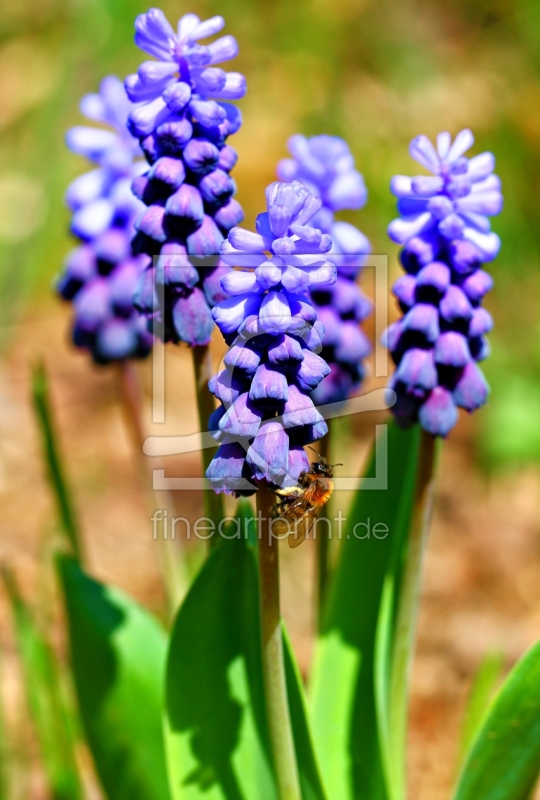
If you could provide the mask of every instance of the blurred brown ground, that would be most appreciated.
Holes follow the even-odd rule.
[[[414,669],[410,755],[411,797],[415,800],[447,799],[454,771],[460,719],[473,674],[486,651],[501,651],[509,667],[540,634],[540,471],[532,468],[488,479],[475,467],[471,442],[475,420],[464,417],[443,450],[435,518],[427,560],[416,663]],[[29,364],[42,354],[49,370],[54,408],[69,477],[74,491],[91,567],[97,577],[113,582],[162,615],[163,599],[156,546],[149,517],[138,483],[133,452],[118,403],[116,370],[91,368],[85,356],[73,351],[66,339],[69,311],[50,300],[35,306],[18,326],[0,375],[0,562],[13,565],[28,598],[45,598],[41,614],[51,614],[46,566],[55,532],[54,509],[44,475],[39,442],[29,400]],[[314,554],[311,542],[298,550],[283,552],[283,608],[303,672],[307,673],[311,651]],[[184,433],[196,431],[190,354],[186,348],[167,348],[167,432]],[[24,701],[4,595],[0,597],[3,659],[3,691],[11,724],[24,717]],[[363,414],[354,419],[354,436],[339,457],[347,466],[365,460],[376,422],[384,421],[384,414]],[[167,458],[164,463],[168,475],[198,475],[198,455]],[[35,767],[35,743],[25,740],[28,751],[19,770],[33,769],[31,800],[45,797],[39,770]],[[184,514],[194,520],[202,507],[201,493],[185,492],[181,500]],[[150,385],[150,364],[136,365],[147,390]]]

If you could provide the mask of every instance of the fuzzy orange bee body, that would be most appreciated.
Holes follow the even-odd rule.
[[[330,498],[334,490],[332,467],[337,465],[329,465],[324,458],[319,455],[319,460],[312,463],[309,471],[301,473],[298,480],[298,486],[284,487],[276,491],[280,501],[272,507],[272,532],[279,537],[287,535],[289,546],[293,548],[301,544],[311,531],[324,506]]]

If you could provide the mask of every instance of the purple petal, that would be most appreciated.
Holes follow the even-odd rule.
[[[230,494],[240,490],[245,490],[250,484],[244,476],[244,469],[246,453],[243,447],[237,443],[225,443],[220,446],[210,464],[205,475],[211,483],[215,492],[224,492]],[[255,485],[252,490],[255,491]]]
[[[285,404],[282,418],[285,429],[299,427],[306,425],[314,425],[324,420],[315,407],[310,397],[302,392],[294,384],[289,386],[289,397],[287,403]]]
[[[237,227],[232,229],[229,233],[228,239],[232,246],[236,249],[249,252],[256,253],[269,249],[271,242],[266,239],[259,234]]]
[[[232,99],[234,100],[243,98],[245,96],[247,89],[247,85],[245,77],[242,74],[230,72],[232,73],[227,73],[225,85],[221,89],[217,90],[214,96],[221,99]]]
[[[74,234],[82,239],[93,239],[108,227],[111,223],[113,219],[115,210],[111,202],[106,199],[99,199],[82,207],[74,213],[71,223],[71,230]]]
[[[355,321],[347,321],[342,324],[339,341],[335,348],[334,354],[337,361],[341,361],[348,362],[353,364],[367,357],[371,351],[371,345],[366,335]]]
[[[461,238],[465,228],[465,224],[461,218],[461,217],[453,213],[445,217],[438,225],[438,229],[442,236],[450,240]]]
[[[437,373],[432,350],[423,350],[414,348],[405,353],[395,373],[395,379],[406,385],[407,389],[416,395],[423,395],[432,389],[437,385]]]
[[[489,386],[482,372],[475,363],[472,362],[466,365],[453,393],[454,402],[459,406],[469,411],[473,411],[486,403],[489,395]]]
[[[488,311],[481,307],[475,309],[469,325],[468,335],[471,337],[479,337],[484,335],[491,331],[493,327],[493,320]]]
[[[294,364],[302,361],[305,355],[305,351],[298,340],[288,335],[280,335],[274,339],[267,349],[267,356],[269,363],[281,366]]]
[[[161,96],[148,103],[144,103],[133,108],[129,116],[130,129],[136,137],[141,138],[150,134],[158,127],[167,121],[171,114],[170,110]]]
[[[225,111],[219,104],[212,100],[192,100],[188,106],[195,120],[205,127],[211,127],[219,125],[226,117]]]
[[[465,239],[467,239],[477,246],[483,254],[486,260],[491,260],[495,258],[499,251],[500,247],[500,239],[495,233],[483,234],[471,228],[466,228],[463,235]]]
[[[274,408],[279,407],[288,399],[288,389],[287,380],[284,374],[280,371],[262,363],[257,369],[250,388],[249,395],[250,399],[255,402],[258,407],[265,408]]]
[[[469,298],[473,303],[477,303],[490,291],[493,286],[493,279],[488,273],[482,270],[478,269],[473,274],[466,278],[462,285],[463,289]]]
[[[228,334],[236,332],[243,321],[249,316],[258,313],[262,299],[260,295],[254,294],[239,297],[235,297],[225,301],[214,307],[212,314],[213,318],[223,334]]]
[[[206,175],[199,181],[199,190],[204,201],[212,205],[219,204],[224,204],[234,193],[236,188],[234,180],[225,172],[220,169],[216,169]]]
[[[439,334],[438,310],[433,306],[428,304],[419,303],[410,310],[403,318],[402,325],[405,330],[412,331],[416,331],[423,334],[428,342],[435,342]]]
[[[289,446],[289,438],[279,421],[268,421],[261,425],[254,440],[247,453],[247,460],[253,471],[254,478],[258,480],[265,480],[280,485],[287,474]]]
[[[223,240],[223,235],[210,216],[205,215],[201,226],[193,233],[186,238],[188,253],[192,255],[205,256],[218,255],[220,252],[220,247]]]
[[[291,322],[291,311],[286,297],[281,293],[271,291],[264,297],[259,312],[259,316],[261,327],[265,332],[275,334],[284,333],[289,330]]]
[[[330,368],[324,359],[308,350],[304,351],[304,357],[295,376],[295,381],[303,391],[310,392],[315,389],[318,385],[330,372]]]
[[[266,256],[263,254],[258,254],[246,253],[243,251],[237,250],[232,246],[228,240],[224,240],[221,245],[220,250],[221,257],[223,261],[231,266],[256,268],[266,260]]]
[[[445,161],[450,164],[454,163],[459,158],[474,144],[474,137],[472,133],[469,129],[465,129],[458,133],[450,149]]]
[[[169,187],[177,189],[183,184],[185,177],[185,169],[181,160],[169,157],[161,157],[152,166],[147,175],[149,179],[159,181]]]
[[[396,296],[402,308],[407,310],[414,305],[415,300],[416,282],[415,278],[410,275],[401,275],[396,281],[392,289],[392,293]]]
[[[211,339],[214,326],[211,313],[203,293],[199,288],[195,288],[185,297],[180,297],[175,303],[172,310],[172,315],[174,327],[179,339],[186,342],[192,346],[208,345]]]
[[[221,283],[224,290],[228,295],[235,296],[255,291],[258,289],[257,280],[256,276],[254,272],[240,271],[228,271],[223,277]]]
[[[212,64],[221,63],[225,61],[234,59],[238,54],[238,44],[233,36],[227,35],[220,38],[208,45],[208,50],[210,51]]]
[[[473,310],[465,293],[458,287],[458,286],[452,285],[448,287],[445,295],[441,301],[439,307],[440,313],[443,319],[450,323],[453,323],[459,320],[469,320],[473,314]]]
[[[219,426],[221,430],[232,436],[250,437],[255,436],[259,428],[264,413],[262,409],[257,408],[255,404],[250,400],[247,392],[238,397],[231,407],[227,411],[221,421]]]
[[[244,217],[244,213],[240,204],[233,198],[231,198],[226,205],[222,206],[214,215],[215,222],[219,225],[220,229],[226,233],[243,221]]]
[[[232,370],[238,370],[251,377],[255,372],[260,363],[261,355],[248,343],[242,344],[234,344],[228,351],[224,358],[224,363]]]
[[[393,241],[399,244],[403,244],[409,239],[417,235],[428,228],[432,222],[432,218],[430,212],[426,212],[415,217],[403,219],[400,218],[393,221],[388,228],[388,235]]]
[[[367,200],[367,193],[363,178],[359,172],[352,171],[337,177],[331,184],[326,193],[327,204],[335,211],[347,209],[361,209]]]
[[[413,139],[409,147],[409,152],[411,157],[431,172],[438,173],[440,166],[440,161],[436,151],[431,142],[426,136],[420,135]]]
[[[188,168],[197,174],[206,174],[214,169],[219,160],[220,152],[214,144],[203,139],[191,139],[187,144],[184,150],[182,157]]]
[[[150,205],[135,222],[135,227],[138,231],[155,240],[162,243],[166,241],[167,237],[167,233],[164,228],[166,211],[164,207],[159,205]]]
[[[466,338],[462,335],[453,331],[448,331],[440,335],[435,345],[435,360],[437,364],[454,367],[464,367],[471,359],[471,355]]]
[[[97,350],[101,356],[108,360],[119,360],[127,358],[134,354],[137,344],[137,334],[135,328],[128,320],[116,318],[107,321],[99,330],[97,334],[96,345]]]
[[[431,288],[439,296],[443,295],[446,291],[450,283],[450,270],[447,265],[441,262],[432,262],[420,270],[416,277],[416,285],[421,296]]]
[[[431,434],[446,437],[458,421],[458,414],[456,406],[449,391],[442,387],[436,387],[431,393],[427,400],[422,405],[418,414],[419,421],[423,428]]]

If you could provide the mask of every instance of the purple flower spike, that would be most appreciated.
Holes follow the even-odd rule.
[[[390,238],[403,245],[401,260],[407,274],[399,278],[393,290],[405,317],[388,328],[383,339],[397,367],[389,385],[398,397],[392,410],[399,425],[406,427],[417,422],[432,435],[447,436],[458,420],[458,406],[472,412],[487,402],[490,388],[477,364],[489,355],[489,346],[485,337],[494,325],[491,316],[480,304],[494,283],[491,276],[480,267],[493,258],[499,250],[499,239],[490,229],[488,217],[499,213],[502,208],[500,181],[493,173],[495,160],[492,154],[486,153],[468,159],[463,155],[474,142],[471,132],[465,129],[452,141],[448,132],[438,135],[436,149],[424,135],[414,139],[410,148],[411,156],[434,175],[411,178],[399,175],[392,180],[391,190],[398,198],[398,209],[402,216],[388,227]]]
[[[256,490],[255,482],[263,480],[274,486],[294,484],[308,464],[302,445],[311,443],[327,433],[326,424],[317,410],[310,395],[330,371],[327,363],[317,352],[321,347],[321,333],[316,311],[310,297],[313,287],[328,284],[331,289],[336,277],[336,268],[326,257],[332,246],[331,238],[312,223],[321,207],[321,201],[300,180],[289,183],[275,182],[266,190],[267,210],[257,217],[255,233],[235,226],[221,248],[221,258],[235,269],[222,276],[222,286],[231,297],[215,306],[212,313],[230,348],[224,360],[225,369],[210,381],[210,388],[223,404],[212,417],[213,435],[222,445],[206,474],[217,492],[237,493]],[[235,448],[235,456],[224,460],[223,447]],[[245,457],[240,465],[237,455],[241,445]]]
[[[170,243],[181,245],[197,272],[196,284],[189,285],[180,276],[161,283],[159,271],[148,270],[155,283],[158,308],[145,302],[148,276],[142,278],[137,293],[139,308],[147,317],[149,326],[157,323],[156,333],[166,341],[185,342],[192,346],[208,345],[213,327],[211,308],[226,296],[218,282],[228,268],[217,259],[224,236],[244,219],[242,208],[233,197],[237,187],[229,174],[236,162],[236,153],[225,140],[240,128],[240,111],[228,101],[241,99],[246,91],[246,80],[240,73],[223,71],[221,64],[237,56],[238,46],[233,36],[222,36],[207,44],[199,43],[218,34],[226,24],[219,15],[203,22],[194,14],[186,14],[179,20],[176,32],[159,9],[151,9],[136,19],[135,43],[156,60],[147,60],[125,82],[126,91],[133,104],[128,125],[139,141],[151,168],[134,183],[133,190],[148,208],[137,221],[137,233],[133,244],[135,251],[155,257],[166,255]]]
[[[313,286],[311,297],[320,319],[324,321],[325,331],[321,355],[330,367],[329,374],[318,385],[312,394],[315,401],[320,404],[343,401],[354,390],[360,386],[365,374],[363,360],[371,349],[364,347],[361,356],[344,341],[351,338],[344,322],[354,323],[359,331],[360,324],[371,312],[371,304],[356,282],[364,262],[364,256],[370,253],[370,243],[363,234],[349,223],[334,220],[335,211],[363,208],[367,198],[367,193],[362,175],[355,169],[353,157],[346,142],[338,137],[323,135],[307,138],[299,134],[289,138],[288,147],[293,158],[281,160],[277,169],[278,177],[285,181],[302,180],[312,193],[322,198],[322,206],[312,221],[313,225],[332,236],[333,246],[328,257],[337,266],[337,279],[334,285]]]
[[[97,168],[75,179],[66,192],[66,202],[73,213],[70,229],[83,243],[68,255],[63,272],[57,282],[57,290],[61,297],[74,303],[73,341],[76,345],[89,351],[96,363],[103,364],[134,357],[145,357],[151,351],[152,337],[146,328],[146,321],[134,307],[133,292],[148,262],[145,256],[133,256],[130,243],[134,232],[134,221],[145,206],[131,193],[131,182],[139,177],[145,162],[136,159],[141,153],[137,140],[132,137],[127,128],[127,118],[132,106],[119,79],[111,75],[103,80],[99,93],[86,95],[81,102],[81,111],[89,120],[109,126],[109,130],[88,126],[77,126],[68,131],[66,141],[70,149],[95,163]]]

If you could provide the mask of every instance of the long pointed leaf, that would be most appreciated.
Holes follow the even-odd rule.
[[[221,543],[210,556],[190,590],[177,616],[172,633],[168,659],[165,732],[171,789],[174,800],[277,800],[277,790],[272,768],[265,707],[260,646],[258,575],[253,549],[242,536],[249,529],[252,542],[254,529],[245,522],[252,516],[249,505],[242,503],[240,509],[242,538]],[[286,669],[290,706],[304,800],[324,800],[310,741],[301,686],[291,651],[285,637]]]
[[[4,569],[3,574],[12,610],[28,703],[40,746],[44,769],[51,796],[55,800],[81,800],[82,791],[74,749],[75,745],[70,729],[68,713],[64,703],[58,664],[50,647],[37,628],[29,608],[20,595],[14,576],[10,571]]]
[[[48,475],[56,500],[60,522],[70,547],[80,559],[82,552],[79,529],[69,489],[61,461],[55,428],[52,415],[47,377],[43,363],[39,363],[34,369],[32,377],[32,395],[34,407],[43,442],[44,456],[48,471]]]
[[[400,568],[399,559],[391,554],[399,551],[408,526],[415,475],[419,439],[417,430],[401,431],[391,423],[388,427],[387,489],[358,492],[348,516],[340,560],[333,580],[327,613],[316,648],[311,686],[311,707],[315,745],[328,795],[343,800],[365,799],[383,800],[387,797],[375,698],[375,677],[374,670],[376,633],[384,584],[388,577],[393,580]],[[373,459],[365,477],[374,477],[378,468]],[[378,538],[372,530],[378,522],[387,525],[388,535],[383,537],[384,528],[378,527]]]
[[[103,585],[87,575],[74,559],[62,554],[57,558],[67,617],[72,667],[79,706],[86,736],[102,786],[109,800],[132,800],[139,797],[149,800],[169,800],[162,729],[163,681],[165,671],[166,635],[151,615],[119,590]]]
[[[462,728],[461,741],[461,757],[465,756],[478,730],[488,708],[503,669],[503,656],[498,653],[489,653],[483,659],[475,676],[467,701]]]
[[[540,641],[525,654],[513,669],[496,696],[470,749],[453,796],[455,800],[526,800],[533,787],[540,771]]]

